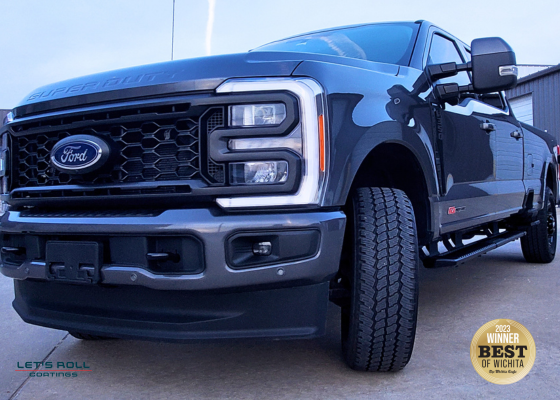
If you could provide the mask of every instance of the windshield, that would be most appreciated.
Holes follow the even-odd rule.
[[[298,52],[331,55],[408,66],[419,25],[414,23],[399,23],[397,24],[378,24],[338,29],[307,34],[271,43],[255,49],[255,51],[275,51]]]

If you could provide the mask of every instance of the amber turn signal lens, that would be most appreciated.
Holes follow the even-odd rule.
[[[319,155],[320,161],[319,165],[322,172],[325,172],[325,138],[324,123],[324,119],[323,115],[318,116],[319,144]]]

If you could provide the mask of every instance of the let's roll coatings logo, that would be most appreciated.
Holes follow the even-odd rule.
[[[25,372],[29,374],[29,377],[37,378],[52,377],[78,377],[79,373],[86,372],[92,372],[92,369],[88,366],[86,362],[70,361],[46,362],[42,361],[18,361],[17,364],[16,372]]]

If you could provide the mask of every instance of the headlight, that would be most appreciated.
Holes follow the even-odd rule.
[[[0,178],[7,176],[8,160],[8,133],[3,133],[0,138]],[[9,124],[13,121],[13,113],[9,112],[3,119],[2,126]],[[2,186],[2,193],[6,193],[5,183]]]
[[[8,135],[9,134],[5,133],[1,136],[0,141],[1,142],[0,149],[0,178],[4,178],[7,174],[8,160]],[[5,193],[5,190],[2,190],[2,193]]]
[[[302,144],[301,129],[298,125],[289,135],[281,137],[258,137],[248,138],[230,139],[228,142],[228,148],[231,150],[246,150],[269,149],[276,149],[285,148],[294,150],[298,154],[302,155]]]
[[[1,149],[0,147],[0,177],[2,177],[6,176],[7,168],[7,153],[8,153],[7,149],[2,147]]]
[[[242,134],[243,127],[256,126],[277,125],[286,119],[286,108],[284,104],[272,102],[265,104],[230,105],[230,125],[240,137],[231,137],[226,141],[227,149],[218,150],[216,146],[209,151],[219,157],[221,152],[237,153],[240,157],[245,153],[252,155],[259,153],[260,157],[258,161],[248,157],[246,162],[240,162],[238,157],[230,166],[230,183],[235,184],[259,184],[282,183],[299,173],[300,179],[297,192],[293,194],[243,197],[219,198],[215,201],[223,208],[241,208],[321,204],[327,179],[328,147],[325,122],[327,121],[324,93],[320,85],[310,78],[258,78],[254,79],[232,79],[225,82],[217,88],[216,92],[222,94],[231,93],[272,92],[287,92],[297,97],[299,108],[299,124],[286,136],[268,136],[257,129],[247,128],[247,135]],[[288,150],[298,153],[302,160],[300,171],[288,171],[288,161],[268,161],[265,157],[267,151],[275,152],[282,158],[281,151]],[[251,153],[247,152],[251,150],[259,150]]]
[[[0,150],[0,189],[2,194],[8,194],[8,172],[7,174],[8,166],[8,134],[4,133],[0,139],[1,143]],[[3,215],[8,208],[8,206],[5,202],[0,200],[0,216]]]
[[[231,184],[270,184],[286,182],[288,175],[288,163],[285,161],[262,161],[260,162],[232,163],[230,166],[232,173]]]
[[[247,127],[269,125],[279,125],[286,119],[286,109],[285,105],[281,103],[275,104],[260,104],[238,105],[230,106],[230,126],[237,127]]]
[[[3,118],[2,125],[3,126],[7,124],[12,122],[13,120],[13,114],[14,113],[10,112]]]

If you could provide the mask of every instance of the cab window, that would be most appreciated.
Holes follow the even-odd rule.
[[[427,61],[427,65],[435,64],[439,64],[453,62],[460,64],[465,62],[455,44],[455,42],[439,34],[433,34]],[[460,85],[468,85],[471,83],[470,78],[467,72],[460,72],[459,74],[453,77],[440,79],[437,83],[457,83]]]

